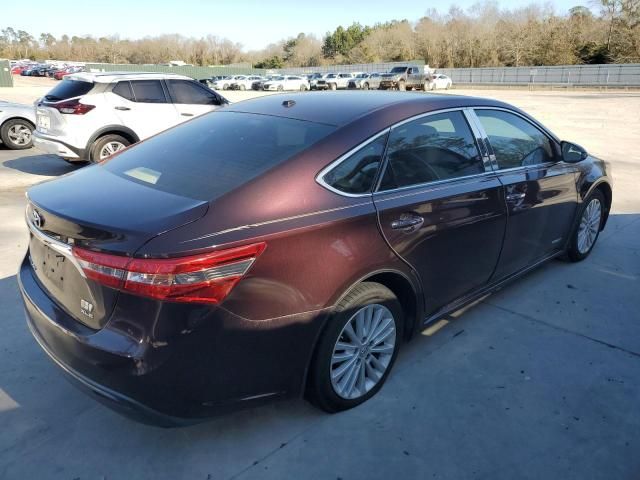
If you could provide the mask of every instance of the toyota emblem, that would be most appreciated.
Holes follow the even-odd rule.
[[[40,229],[42,227],[43,221],[40,215],[37,211],[38,210],[33,209],[31,213],[32,221],[32,222],[36,228]]]

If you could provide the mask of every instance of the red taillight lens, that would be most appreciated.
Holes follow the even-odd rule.
[[[68,114],[83,115],[94,109],[96,106],[92,105],[80,103],[78,99],[73,99],[75,100],[71,100],[50,105],[51,107],[55,108],[64,114]]]
[[[166,259],[133,259],[125,257],[94,252],[74,247],[73,251],[87,277],[110,287],[147,297],[175,302],[220,303],[248,271],[256,259],[266,249],[266,242],[253,244],[199,255]]]

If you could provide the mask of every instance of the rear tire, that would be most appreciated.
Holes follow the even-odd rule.
[[[33,144],[32,133],[35,126],[28,121],[23,119],[12,119],[5,122],[0,128],[0,137],[4,145],[8,148],[14,150],[21,150],[31,148]]]
[[[596,243],[603,223],[605,207],[605,199],[603,195],[599,190],[595,190],[584,202],[580,211],[577,223],[574,228],[567,251],[567,256],[570,261],[575,262],[581,261],[588,257]]]
[[[378,392],[386,380],[393,366],[403,338],[404,318],[401,306],[393,292],[381,284],[370,282],[363,282],[351,290],[337,306],[317,344],[309,371],[309,378],[307,383],[306,396],[313,404],[326,411],[332,413],[352,408],[366,401]]]
[[[116,134],[109,134],[97,139],[93,144],[90,151],[90,160],[95,163],[100,163],[115,153],[125,148],[131,144],[126,138]]]

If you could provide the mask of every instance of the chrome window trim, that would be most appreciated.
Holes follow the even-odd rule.
[[[485,141],[486,137],[482,128],[478,123],[478,119],[472,108],[464,108],[463,112],[467,122],[469,125],[475,138],[484,167],[486,172],[493,171],[492,160],[488,146]],[[486,154],[481,147],[480,142],[483,144]]]
[[[473,111],[478,110],[497,110],[502,111],[513,114],[520,117],[527,122],[531,124],[540,131],[551,140],[556,143],[560,143],[560,140],[546,127],[536,120],[528,117],[521,113],[511,109],[505,107],[495,106],[470,106],[466,107]],[[484,129],[481,130],[486,134]]]
[[[392,127],[388,127],[372,136],[345,153],[325,167],[316,175],[315,180],[321,186],[337,194],[345,197],[354,198],[370,197],[373,193],[371,192],[355,194],[342,191],[335,188],[324,181],[324,176],[327,174],[341,163],[349,158],[349,157],[379,138],[389,133]],[[383,161],[384,159],[384,152],[383,150]]]
[[[474,179],[498,177],[497,172],[491,171],[481,173],[453,178],[434,181],[411,185],[388,190],[374,192],[373,194],[376,198],[395,193],[401,193],[410,190],[420,190],[410,194],[395,196],[389,198],[385,198],[378,201],[384,201],[389,200],[392,198],[398,198],[415,194],[420,194],[430,190],[428,187],[435,187],[432,190],[441,190],[447,187],[451,184],[463,183]]]
[[[515,167],[508,169],[500,169],[494,154],[488,151],[488,156],[484,156],[478,141],[487,141],[487,149],[491,146],[485,131],[480,121],[474,110],[499,110],[519,116],[539,130],[552,141],[558,144],[559,140],[545,127],[537,122],[533,122],[523,114],[505,107],[473,105],[442,109],[421,113],[398,122],[390,126],[359,144],[329,164],[318,173],[315,179],[318,184],[330,191],[344,197],[353,198],[370,197],[377,194],[384,194],[416,188],[422,188],[428,185],[439,185],[460,180],[482,177],[492,173],[514,172],[518,170],[528,170],[539,167],[555,165],[559,162],[548,162],[543,164]],[[379,173],[373,192],[358,194],[353,194],[341,191],[331,186],[324,181],[323,177],[330,171],[353,154],[381,136],[386,134],[390,134],[392,130],[412,121],[425,117],[456,111],[462,112],[476,142],[476,147],[485,169],[484,173],[434,181],[391,189],[383,191],[378,190],[387,164],[385,150],[382,167]]]
[[[541,124],[516,111],[504,107],[488,106],[473,106],[469,108],[472,112],[479,129],[481,130],[483,137],[488,143],[493,151],[493,147],[475,110],[494,110],[501,111],[512,114],[519,117],[546,136],[551,143],[555,143],[556,147],[559,147],[560,140]],[[547,162],[540,164],[512,167],[503,169],[499,167],[495,153],[491,152],[489,157],[494,170],[499,173],[507,172],[512,172],[529,170],[533,168],[546,166],[547,167],[561,163],[562,159],[556,162]]]

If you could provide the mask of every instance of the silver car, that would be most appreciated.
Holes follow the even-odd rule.
[[[0,101],[0,137],[3,143],[7,148],[16,150],[25,149],[32,147],[32,133],[35,127],[36,121],[34,107],[31,105],[25,105]]]
[[[349,81],[348,86],[349,89],[361,89],[365,90],[374,89],[378,89],[380,83],[381,77],[381,73],[360,73],[354,78]]]

